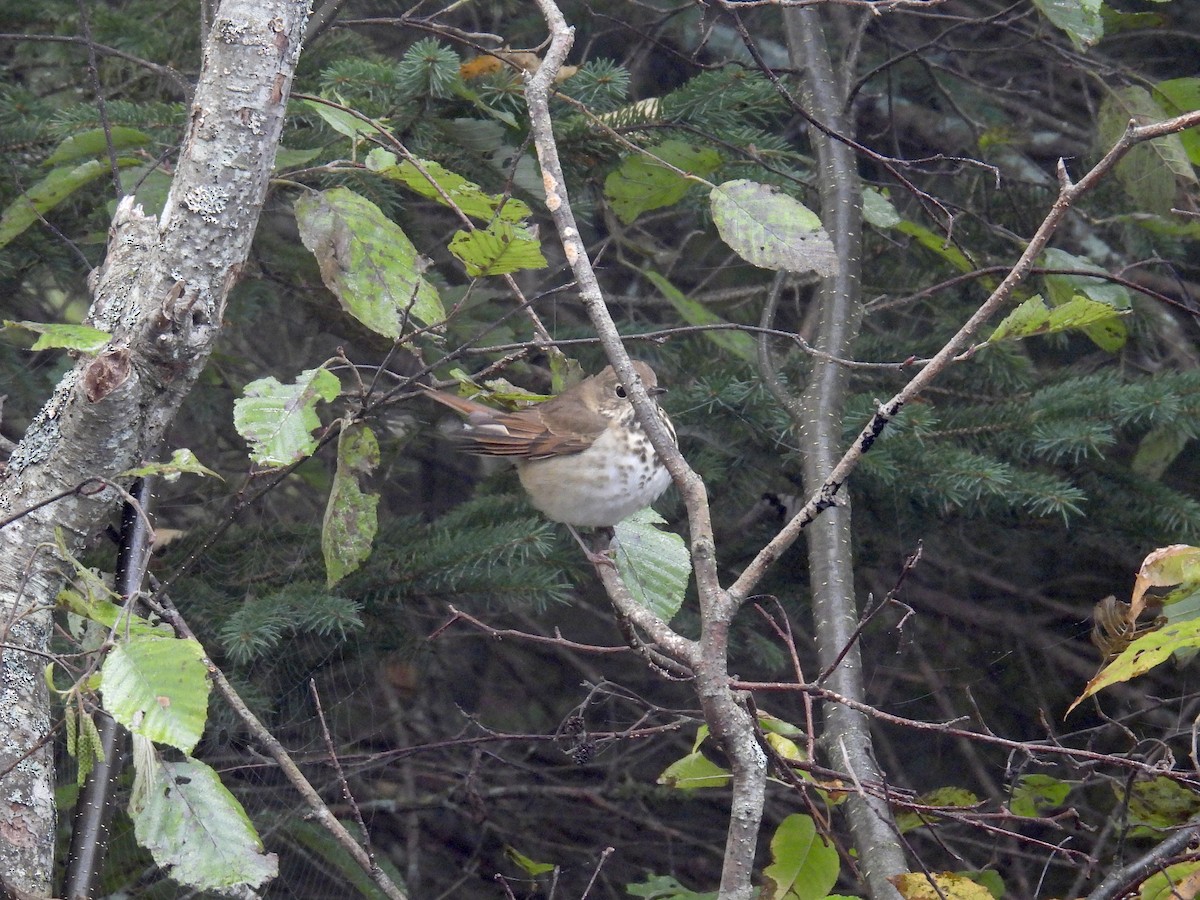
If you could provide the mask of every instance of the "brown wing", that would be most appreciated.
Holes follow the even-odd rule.
[[[502,412],[472,400],[426,388],[428,396],[466,417],[463,432],[455,438],[463,449],[476,455],[516,457],[530,459],[541,459],[580,452],[590,446],[608,423],[595,412],[589,416],[569,414],[575,404],[568,405],[568,414],[563,416],[562,403],[564,395],[542,404],[513,412]]]

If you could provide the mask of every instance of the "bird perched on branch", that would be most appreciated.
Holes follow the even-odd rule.
[[[455,439],[466,452],[483,456],[511,457],[515,462],[521,482],[534,506],[550,519],[571,526],[610,527],[656,500],[670,484],[670,476],[641,426],[625,388],[611,366],[546,402],[514,411],[502,411],[459,396],[427,389],[430,397],[466,416],[462,433]],[[664,392],[650,366],[636,360],[632,365],[652,400]],[[675,430],[666,413],[655,403],[657,415],[674,442]]]

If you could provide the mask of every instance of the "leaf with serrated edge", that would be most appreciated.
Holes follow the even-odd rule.
[[[150,851],[157,865],[181,884],[200,890],[221,891],[262,885],[278,873],[276,854],[267,853],[241,805],[210,767],[191,757],[179,762],[164,761],[143,744],[134,751],[135,783],[129,809],[138,843]]]
[[[615,537],[613,543],[617,568],[634,599],[665,622],[670,622],[682,604],[691,574],[690,557],[682,538],[676,534],[659,530],[655,525],[665,523],[664,519],[651,509],[647,508],[627,518],[615,527]]]
[[[238,432],[250,445],[252,459],[260,465],[278,467],[299,461],[312,453],[317,445],[311,433],[321,424],[314,407],[320,400],[331,401],[338,396],[340,385],[336,377],[322,367],[301,373],[294,384],[284,385],[271,376],[255,381],[246,386],[244,396],[234,402],[234,424]]]

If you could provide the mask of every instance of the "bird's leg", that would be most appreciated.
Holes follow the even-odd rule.
[[[609,551],[597,552],[588,546],[575,528],[571,524],[564,523],[575,540],[583,550],[589,561],[595,566],[607,565],[615,569],[616,565]],[[611,529],[603,529],[607,531],[611,533]]]

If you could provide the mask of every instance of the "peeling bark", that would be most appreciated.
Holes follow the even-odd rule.
[[[207,38],[202,69],[173,184],[160,221],[145,215],[130,197],[122,200],[110,229],[107,259],[90,280],[94,297],[87,323],[113,333],[109,347],[95,358],[81,360],[67,373],[14,452],[6,479],[0,483],[0,770],[0,870],[11,888],[47,896],[52,873],[55,826],[49,692],[43,678],[54,599],[68,572],[53,546],[59,528],[69,552],[79,552],[105,524],[122,499],[119,474],[154,457],[163,434],[206,364],[218,334],[228,293],[247,257],[273,165],[308,10],[305,0],[224,0]]]

